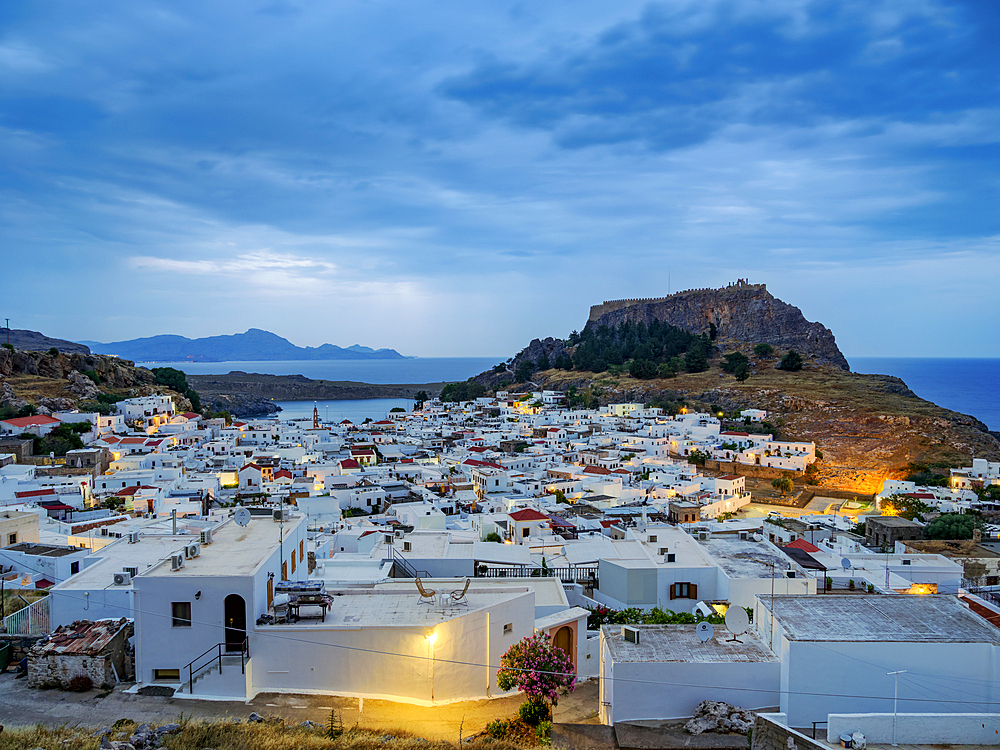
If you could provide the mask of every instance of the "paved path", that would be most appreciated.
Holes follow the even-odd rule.
[[[121,685],[104,698],[98,691],[78,694],[54,690],[45,691],[29,689],[25,679],[15,680],[12,674],[0,674],[0,723],[8,726],[41,724],[57,726],[64,724],[99,727],[110,725],[122,717],[141,722],[164,723],[177,720],[179,714],[197,720],[244,719],[253,711],[269,716],[279,716],[289,723],[299,723],[308,719],[325,724],[332,708],[338,710],[346,727],[355,725],[390,730],[400,728],[422,737],[458,742],[460,729],[463,736],[478,733],[491,719],[514,716],[523,699],[519,696],[457,703],[434,707],[424,707],[381,700],[311,695],[261,694],[247,704],[242,701],[216,702],[126,694]],[[565,723],[595,723],[598,704],[597,681],[580,684],[575,692],[561,699],[555,711],[554,721]]]

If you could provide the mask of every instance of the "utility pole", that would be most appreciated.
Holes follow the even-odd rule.
[[[7,340],[6,342],[9,346],[10,342],[10,326],[9,322],[10,320],[9,318],[5,318],[6,324],[6,329],[7,331],[6,336]]]

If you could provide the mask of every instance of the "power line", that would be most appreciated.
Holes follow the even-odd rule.
[[[597,676],[596,680],[607,680],[612,683],[623,683],[647,685],[665,688],[725,689],[731,691],[832,698],[849,698],[867,700],[889,700],[890,696],[878,695],[861,695],[850,693],[825,693],[809,691],[794,691],[777,688],[742,687],[730,685],[713,685],[646,680],[633,678],[609,678]],[[394,652],[339,644],[327,643],[280,633],[256,630],[254,634],[258,637],[374,655],[420,660],[443,664],[497,670],[505,667],[497,665]],[[999,704],[1000,700],[961,700],[906,697],[905,701],[939,704],[955,704],[961,706],[981,705],[992,706]],[[514,669],[511,671],[521,671],[563,677],[579,677],[575,672],[563,672],[544,670]],[[130,607],[127,612],[165,619],[172,619],[172,614],[156,612]],[[54,591],[58,595],[88,603],[90,598],[61,591]],[[833,653],[882,669],[884,667],[838,652]],[[192,623],[218,629],[218,623],[191,620]],[[105,604],[105,608],[125,610],[121,605]],[[937,675],[922,675],[934,679]],[[414,629],[427,626],[413,625]]]

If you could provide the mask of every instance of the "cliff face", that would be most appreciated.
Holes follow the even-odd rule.
[[[741,283],[724,288],[684,291],[667,297],[649,300],[623,300],[607,302],[592,309],[588,325],[618,325],[626,321],[648,323],[657,320],[697,334],[708,332],[713,322],[717,330],[717,345],[767,343],[779,350],[794,349],[803,355],[812,355],[818,363],[834,365],[844,370],[849,370],[849,364],[837,346],[832,332],[822,324],[807,321],[799,309],[773,297],[764,286]]]

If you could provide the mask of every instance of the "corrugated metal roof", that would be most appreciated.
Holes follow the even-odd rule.
[[[36,657],[63,654],[77,654],[93,656],[99,655],[119,632],[132,622],[127,618],[91,621],[85,620],[77,621],[67,626],[59,626],[46,641],[37,643],[31,650],[31,655]]]

